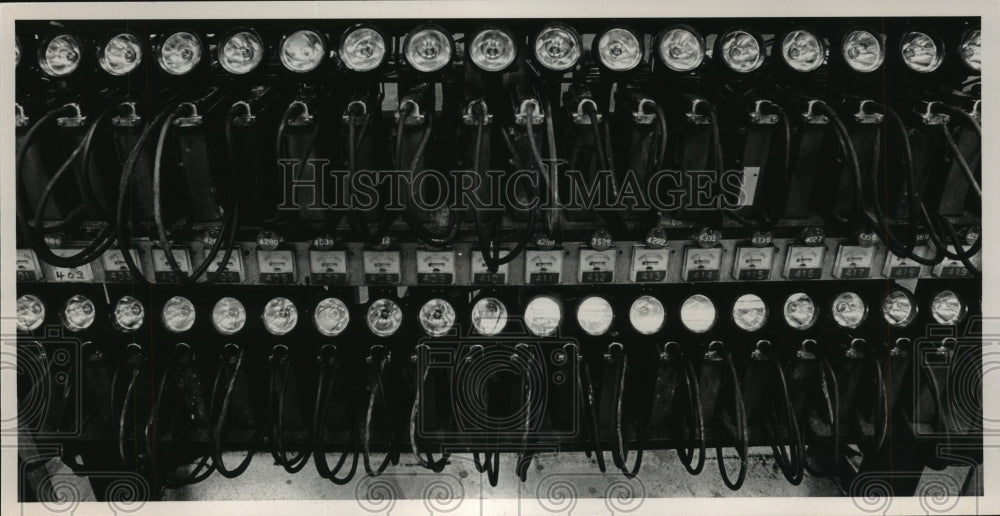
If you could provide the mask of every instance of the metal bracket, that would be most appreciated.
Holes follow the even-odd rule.
[[[142,122],[142,118],[138,115],[135,102],[124,102],[118,107],[126,107],[128,112],[123,115],[117,115],[112,118],[112,124],[117,127],[136,127]]]
[[[289,107],[297,105],[301,106],[303,108],[303,112],[296,117],[288,121],[288,126],[298,126],[296,127],[311,125],[315,118],[310,114],[308,105],[304,102],[300,100],[296,100],[290,103]]]
[[[528,119],[527,106],[531,105],[535,107],[533,108],[530,121],[531,125],[541,125],[544,121],[544,115],[537,100],[532,98],[530,98],[522,101],[517,112],[515,114],[515,122],[520,125],[524,125]]]
[[[473,112],[473,106],[477,104],[482,105],[482,125],[489,125],[492,121],[493,115],[488,113],[487,104],[481,100],[472,100],[467,106],[462,115],[463,124],[472,126],[480,124],[479,116],[478,118]]]
[[[921,114],[921,118],[924,124],[932,126],[939,125],[946,125],[950,120],[950,116],[946,114],[934,112],[933,109],[934,104],[940,103],[937,101],[929,101],[925,103],[925,111]]]
[[[655,102],[647,98],[643,98],[639,100],[636,110],[632,115],[633,121],[637,124],[647,125],[653,123],[656,117],[656,112],[651,113],[644,111],[644,106],[651,104],[655,105]]]
[[[813,112],[814,105],[823,101],[814,99],[809,101],[808,100],[806,112],[802,114],[803,119],[806,123],[813,124],[829,124],[829,119],[826,115],[817,114]]]
[[[865,105],[874,102],[867,99],[860,102],[858,112],[854,114],[854,117],[857,122],[863,124],[877,124],[882,123],[884,116],[882,113],[869,113],[865,111]]]
[[[972,109],[969,113],[976,121],[981,123],[981,100],[976,100],[973,105]]]
[[[689,123],[699,125],[706,125],[710,123],[707,116],[697,112],[697,106],[702,103],[708,103],[705,99],[700,98],[692,99],[691,110],[685,115]]]
[[[778,116],[774,114],[766,114],[762,112],[761,107],[765,104],[772,104],[770,101],[762,99],[760,100],[756,100],[754,106],[754,111],[749,114],[752,122],[759,125],[775,125],[778,121]]]
[[[342,120],[345,124],[362,125],[360,118],[367,115],[367,105],[364,101],[358,100],[352,100],[346,107],[342,116]],[[361,110],[360,116],[351,112],[354,106],[360,106]]]
[[[29,118],[25,114],[24,108],[19,104],[15,102],[15,113],[16,127],[26,127],[29,122]]]
[[[87,117],[82,114],[79,104],[75,103],[70,103],[63,106],[72,108],[75,112],[75,116],[57,117],[57,125],[60,127],[69,127],[74,128],[83,126],[86,121]]]
[[[234,123],[239,126],[250,126],[254,124],[256,120],[256,118],[252,111],[250,104],[247,101],[241,100],[234,103],[231,107],[231,109],[239,106],[245,108],[245,114],[234,117]]]
[[[573,123],[580,125],[591,125],[591,119],[589,114],[583,112],[583,108],[585,104],[589,104],[593,106],[595,113],[596,119],[599,123],[602,119],[602,115],[598,111],[596,102],[592,99],[588,98],[580,99],[575,112],[571,116]]]
[[[395,120],[398,122],[402,116],[405,116],[404,121],[404,125],[419,125],[423,124],[425,117],[421,112],[419,104],[414,99],[405,99],[400,104],[399,108],[395,114]],[[412,110],[405,110],[403,107],[408,105],[412,106]]]
[[[180,127],[195,127],[200,126],[203,120],[202,116],[198,113],[197,106],[191,102],[186,102],[181,104],[181,106],[189,106],[191,109],[191,115],[184,117],[179,117],[174,120],[173,125]]]

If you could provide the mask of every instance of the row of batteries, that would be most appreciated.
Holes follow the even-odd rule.
[[[492,272],[488,269],[480,251],[471,245],[457,245],[451,249],[369,249],[362,246],[322,250],[306,245],[267,249],[251,242],[237,247],[228,258],[228,264],[215,282],[245,284],[377,285],[491,285],[525,284],[532,285],[624,283],[624,274],[632,283],[655,283],[729,280],[724,271],[731,271],[732,281],[836,279],[907,279],[927,277],[952,278],[970,277],[970,272],[960,260],[945,259],[931,268],[898,256],[877,245],[851,245],[844,241],[823,241],[812,245],[768,239],[761,245],[742,245],[737,241],[721,241],[712,246],[680,246],[683,258],[677,263],[670,257],[678,249],[672,244],[656,247],[642,244],[596,247],[568,243],[551,249],[530,249]],[[29,248],[16,253],[17,281],[82,282],[128,282],[134,279],[119,249],[108,250],[100,259],[80,267],[62,268],[43,264]],[[175,283],[179,280],[169,265],[163,249],[146,247],[130,250],[136,265],[156,283]],[[178,266],[188,274],[192,269],[192,254],[201,247],[171,249]],[[216,273],[225,258],[221,252],[207,270]],[[54,249],[55,254],[65,256],[76,254],[77,249]],[[784,263],[780,278],[773,275],[773,264]],[[933,255],[929,246],[915,249],[923,256]],[[350,262],[360,257],[363,267],[350,267]],[[982,256],[978,253],[971,261],[978,266]]]

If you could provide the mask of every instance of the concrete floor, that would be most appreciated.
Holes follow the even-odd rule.
[[[249,469],[237,479],[231,480],[215,475],[196,485],[166,492],[165,500],[227,500],[354,499],[367,512],[388,513],[394,500],[409,499],[433,500],[440,512],[494,498],[516,499],[522,511],[568,512],[577,498],[603,498],[612,512],[626,512],[639,507],[644,499],[657,497],[716,497],[731,496],[754,497],[835,496],[842,494],[831,480],[807,475],[799,486],[792,486],[784,478],[772,459],[770,449],[751,449],[746,483],[739,492],[729,491],[720,478],[714,450],[708,450],[704,469],[699,476],[691,476],[683,468],[674,451],[646,452],[639,476],[633,479],[627,478],[611,465],[609,452],[604,454],[610,471],[601,475],[594,460],[586,458],[582,452],[537,457],[533,462],[526,483],[519,482],[514,473],[516,454],[502,454],[498,487],[490,487],[485,476],[475,471],[471,455],[455,455],[442,473],[434,473],[418,466],[412,455],[403,455],[398,466],[390,466],[381,477],[367,477],[361,468],[350,484],[339,486],[319,477],[311,463],[294,476],[272,464],[270,454],[258,454]],[[737,464],[734,451],[727,462],[733,469]],[[234,454],[225,460],[234,465],[241,457]]]

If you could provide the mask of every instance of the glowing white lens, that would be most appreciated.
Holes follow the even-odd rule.
[[[746,331],[756,331],[763,327],[767,321],[768,311],[767,307],[763,300],[758,296],[753,294],[746,294],[739,297],[734,304],[732,314],[733,319],[737,326]]]
[[[981,71],[981,29],[976,29],[967,33],[963,39],[959,49],[959,53],[963,61],[972,69],[977,71]]]
[[[804,330],[813,326],[817,319],[817,313],[815,304],[811,298],[805,293],[796,293],[789,296],[784,303],[783,312],[785,319],[789,326],[795,329]]]
[[[44,304],[39,298],[33,295],[28,294],[18,297],[16,302],[17,314],[17,319],[16,323],[18,330],[26,332],[35,330],[44,322],[46,311]]]
[[[117,303],[114,310],[113,319],[115,328],[123,332],[135,331],[141,327],[144,321],[144,308],[141,302],[137,299],[131,296],[125,295]]]
[[[635,68],[640,62],[642,58],[642,47],[636,34],[626,29],[616,28],[607,31],[598,39],[598,53],[601,63],[612,71],[626,71]]]
[[[555,333],[561,321],[562,315],[562,310],[560,304],[554,299],[548,296],[538,296],[531,300],[526,307],[524,313],[525,323],[529,331],[534,335],[540,337],[549,336]]]
[[[233,74],[246,74],[255,69],[263,59],[263,43],[257,34],[247,31],[240,31],[230,35],[218,49],[218,59],[221,66],[227,71]]]
[[[325,298],[317,306],[314,313],[314,322],[316,327],[320,333],[326,336],[336,336],[343,332],[346,328],[350,319],[348,308],[344,302],[336,298]]]
[[[504,304],[499,299],[487,297],[483,298],[476,302],[471,311],[471,322],[478,333],[485,336],[491,336],[499,334],[505,328],[508,318],[508,313]]]
[[[69,330],[75,332],[85,330],[91,326],[96,318],[96,309],[94,303],[87,297],[80,295],[73,295],[66,303],[62,316],[63,325]]]
[[[286,298],[278,297],[269,301],[265,307],[262,316],[265,327],[271,334],[280,336],[288,333],[293,330],[297,323],[298,317],[298,313],[294,303]]]
[[[705,54],[704,42],[700,37],[690,30],[683,28],[675,28],[668,31],[660,38],[658,47],[660,57],[664,64],[672,70],[682,72],[690,71],[700,66],[703,61]]]
[[[202,55],[202,48],[200,40],[192,33],[183,31],[172,34],[163,41],[159,51],[158,61],[162,69],[173,75],[182,75],[191,71],[200,63]]]
[[[434,28],[424,28],[409,35],[404,44],[404,55],[410,66],[421,72],[432,72],[442,69],[450,62],[452,55],[452,47],[450,37],[441,30]]]
[[[578,323],[582,330],[590,335],[597,336],[605,334],[610,328],[612,324],[614,315],[611,304],[605,299],[599,296],[589,296],[582,301],[578,306],[576,315]]]
[[[238,299],[231,297],[224,297],[217,302],[213,308],[212,317],[213,325],[218,332],[224,335],[232,335],[240,331],[245,325],[247,318],[247,313],[245,307]]]
[[[440,299],[432,299],[423,305],[419,313],[419,320],[422,327],[429,336],[441,336],[446,334],[454,325],[456,318],[456,314],[454,308],[447,301]]]
[[[400,328],[402,321],[402,312],[398,304],[388,299],[380,299],[372,303],[367,312],[366,321],[369,328],[376,336],[383,337],[391,336]]]
[[[855,30],[845,36],[842,48],[843,56],[848,65],[857,72],[871,72],[879,68],[884,60],[885,54],[882,40],[870,32],[862,30]]]
[[[920,32],[915,31],[907,33],[903,36],[901,44],[901,50],[904,63],[911,69],[918,72],[925,73],[931,72],[937,69],[941,64],[943,60],[943,52],[934,39],[927,34]]]
[[[952,291],[946,290],[940,292],[933,297],[931,304],[931,311],[932,315],[937,322],[942,324],[951,325],[956,324],[962,320],[966,314],[967,308],[960,298]]]
[[[704,333],[713,327],[715,323],[717,314],[716,308],[713,302],[706,296],[699,294],[688,297],[682,305],[680,316],[682,322],[687,329],[695,333]]]
[[[842,327],[852,329],[856,328],[864,322],[868,312],[867,306],[860,296],[852,292],[845,292],[840,294],[834,299],[832,307],[833,317],[836,323]]]
[[[748,73],[758,69],[764,62],[764,53],[760,41],[748,32],[739,30],[726,33],[722,38],[721,43],[722,59],[729,68],[739,73]]]
[[[911,295],[903,290],[895,290],[886,295],[882,304],[882,313],[885,320],[891,325],[897,327],[904,327],[909,325],[913,321],[917,314],[917,308]]]
[[[194,324],[196,315],[194,306],[192,302],[186,298],[180,296],[176,296],[169,299],[165,304],[162,311],[162,320],[165,327],[171,332],[178,333],[190,330]]]
[[[792,69],[802,72],[813,71],[823,64],[826,57],[825,44],[815,35],[805,30],[796,30],[788,33],[784,38],[782,44],[782,55],[785,61]]]
[[[99,63],[103,70],[111,75],[118,76],[126,75],[138,67],[142,58],[142,50],[140,41],[135,35],[128,33],[123,33],[112,37],[99,52]]]
[[[382,64],[386,51],[386,45],[383,36],[377,31],[370,28],[363,27],[352,30],[345,35],[340,51],[340,56],[345,66],[352,70],[361,72],[373,70]]]
[[[507,32],[497,29],[485,29],[475,35],[469,48],[469,54],[472,62],[482,69],[488,71],[500,71],[506,69],[515,59],[517,50],[513,39]]]
[[[40,66],[45,73],[54,77],[60,77],[70,74],[78,68],[81,56],[81,45],[79,40],[75,36],[67,34],[62,34],[56,36],[49,41],[46,46],[40,60]]]
[[[581,43],[576,33],[565,27],[556,25],[544,28],[535,39],[535,56],[539,63],[550,70],[559,71],[565,71],[576,65],[581,56]]]
[[[663,304],[656,298],[648,295],[644,295],[637,298],[632,304],[630,308],[629,315],[630,322],[633,328],[639,333],[645,335],[650,335],[659,331],[663,326],[665,322],[665,310]]]
[[[323,59],[325,52],[325,45],[322,37],[318,33],[304,28],[289,35],[282,41],[279,53],[280,59],[285,68],[294,72],[303,73],[311,71],[317,68]]]

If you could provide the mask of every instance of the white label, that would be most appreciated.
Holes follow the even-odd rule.
[[[52,280],[56,282],[89,282],[94,280],[94,275],[91,263],[88,263],[80,266],[71,268],[55,267],[52,268]],[[66,257],[78,254],[81,251],[77,249],[55,249],[51,251],[57,256]]]
[[[682,275],[682,281],[716,281],[720,279],[720,274],[722,255],[722,248],[715,248],[687,247],[685,251],[684,263]]]
[[[851,245],[840,245],[838,249],[833,272],[835,277],[843,279],[861,279],[870,278],[872,265],[876,248]]]
[[[734,261],[733,274],[734,279],[750,281],[759,280],[769,280],[772,267],[775,248],[770,246],[766,247],[750,247],[744,246],[736,248],[736,257]]]
[[[889,278],[900,279],[917,278],[921,275],[922,265],[906,257],[901,257],[891,252],[887,252],[885,263],[883,269],[883,275]],[[928,257],[930,250],[928,246],[918,246],[913,249],[913,253],[922,257]]]
[[[18,249],[16,252],[15,263],[16,261],[16,279],[19,281],[34,281],[41,278],[41,271],[38,265],[38,261],[33,250],[27,249]]]
[[[454,251],[446,250],[437,251],[425,250],[417,250],[416,254],[417,260],[417,284],[451,284],[454,282],[455,270],[455,255]]]
[[[108,249],[102,256],[102,264],[106,273],[113,271],[126,272],[131,272],[120,249]],[[140,271],[142,270],[137,251],[130,248],[129,253],[133,262]]]
[[[957,278],[970,277],[971,273],[962,261],[945,257],[942,261],[933,268],[932,273],[935,277],[950,278]],[[978,253],[969,259],[976,267],[981,269],[981,253]],[[952,253],[956,253],[956,248],[948,245],[947,250]],[[967,248],[963,247],[963,251]]]
[[[789,245],[784,271],[784,275],[786,279],[819,279],[822,275],[823,264],[826,248],[821,246]]]
[[[294,274],[295,270],[295,261],[293,252],[289,250],[257,250],[258,268],[262,274],[285,274],[290,273]]]
[[[310,253],[310,272],[313,274],[347,274],[347,265],[346,252],[342,250],[326,251],[320,251],[312,250]]]
[[[740,195],[737,206],[741,207],[746,206],[752,206],[754,203],[757,185],[760,173],[760,167],[744,167],[742,175],[742,181]]]
[[[561,278],[562,266],[562,249],[553,249],[551,250],[525,250],[525,278],[527,283],[532,284],[558,284]]]
[[[582,283],[608,283],[613,282],[614,277],[617,249],[613,248],[601,251],[581,247],[579,257],[579,267],[578,280]]]
[[[215,282],[226,283],[240,283],[244,276],[242,259],[239,248],[236,248],[231,254],[224,272],[220,273]],[[223,264],[222,262],[224,253],[220,252],[208,267],[207,272],[211,274],[219,270]]]
[[[152,259],[155,272],[173,272],[167,259],[164,249],[152,249]],[[171,248],[172,254],[180,270],[186,273],[190,273],[190,259],[187,249]]]
[[[470,266],[473,284],[506,284],[509,271],[509,263],[503,263],[497,267],[497,273],[490,272],[484,259],[481,250],[477,249],[472,249],[470,256]],[[499,249],[499,256],[501,259],[506,258],[509,254],[509,249]]]
[[[398,284],[400,281],[400,262],[401,260],[399,251],[364,251],[363,255],[365,283],[373,285]]]
[[[652,249],[642,245],[634,245],[633,250],[632,261],[630,273],[630,280],[634,282],[644,283],[649,282],[662,282],[666,280],[667,270],[669,262],[670,250],[666,248]]]

